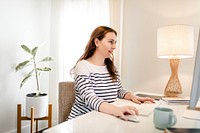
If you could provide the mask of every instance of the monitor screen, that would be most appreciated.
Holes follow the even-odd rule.
[[[195,109],[196,106],[200,96],[200,30],[199,33],[197,47],[195,61],[193,75],[192,87],[190,97],[189,109]]]

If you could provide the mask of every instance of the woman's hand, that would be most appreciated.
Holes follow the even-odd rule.
[[[116,107],[116,108],[113,113],[113,115],[127,121],[128,120],[126,116],[127,115],[138,115],[138,111],[135,107],[131,106],[123,106],[121,107]]]
[[[99,111],[107,114],[111,114],[111,115],[115,116],[124,120],[128,120],[125,115],[138,115],[138,111],[135,107],[131,106],[126,106],[118,107],[109,103],[105,102],[102,102],[104,103],[101,103],[99,110]]]
[[[147,97],[142,97],[136,96],[130,93],[127,93],[124,98],[125,99],[130,100],[134,102],[139,104],[144,103],[154,103],[154,99]]]

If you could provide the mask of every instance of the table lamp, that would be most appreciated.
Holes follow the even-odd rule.
[[[170,66],[171,70],[171,75],[169,80],[166,86],[164,93],[166,97],[178,97],[181,93],[182,95],[182,89],[181,84],[178,77],[178,69],[179,63],[181,58],[188,58],[193,56],[194,52],[194,36],[193,27],[189,25],[168,25],[170,26],[165,26],[158,29],[157,34],[157,54],[158,58],[165,58],[169,59]]]

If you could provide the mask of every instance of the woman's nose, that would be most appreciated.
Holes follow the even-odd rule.
[[[112,49],[116,49],[116,44],[113,44],[112,47]]]

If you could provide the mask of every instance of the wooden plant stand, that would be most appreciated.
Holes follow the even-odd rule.
[[[34,121],[36,121],[36,133],[38,133],[38,120],[47,120],[48,122],[48,128],[52,127],[52,104],[49,104],[48,109],[48,116],[41,118],[34,118],[34,109],[32,106],[31,111],[31,118],[29,118],[25,116],[21,116],[21,104],[17,104],[17,133],[21,133],[21,121],[24,120],[30,120],[31,124],[31,126],[30,133],[34,133]]]

